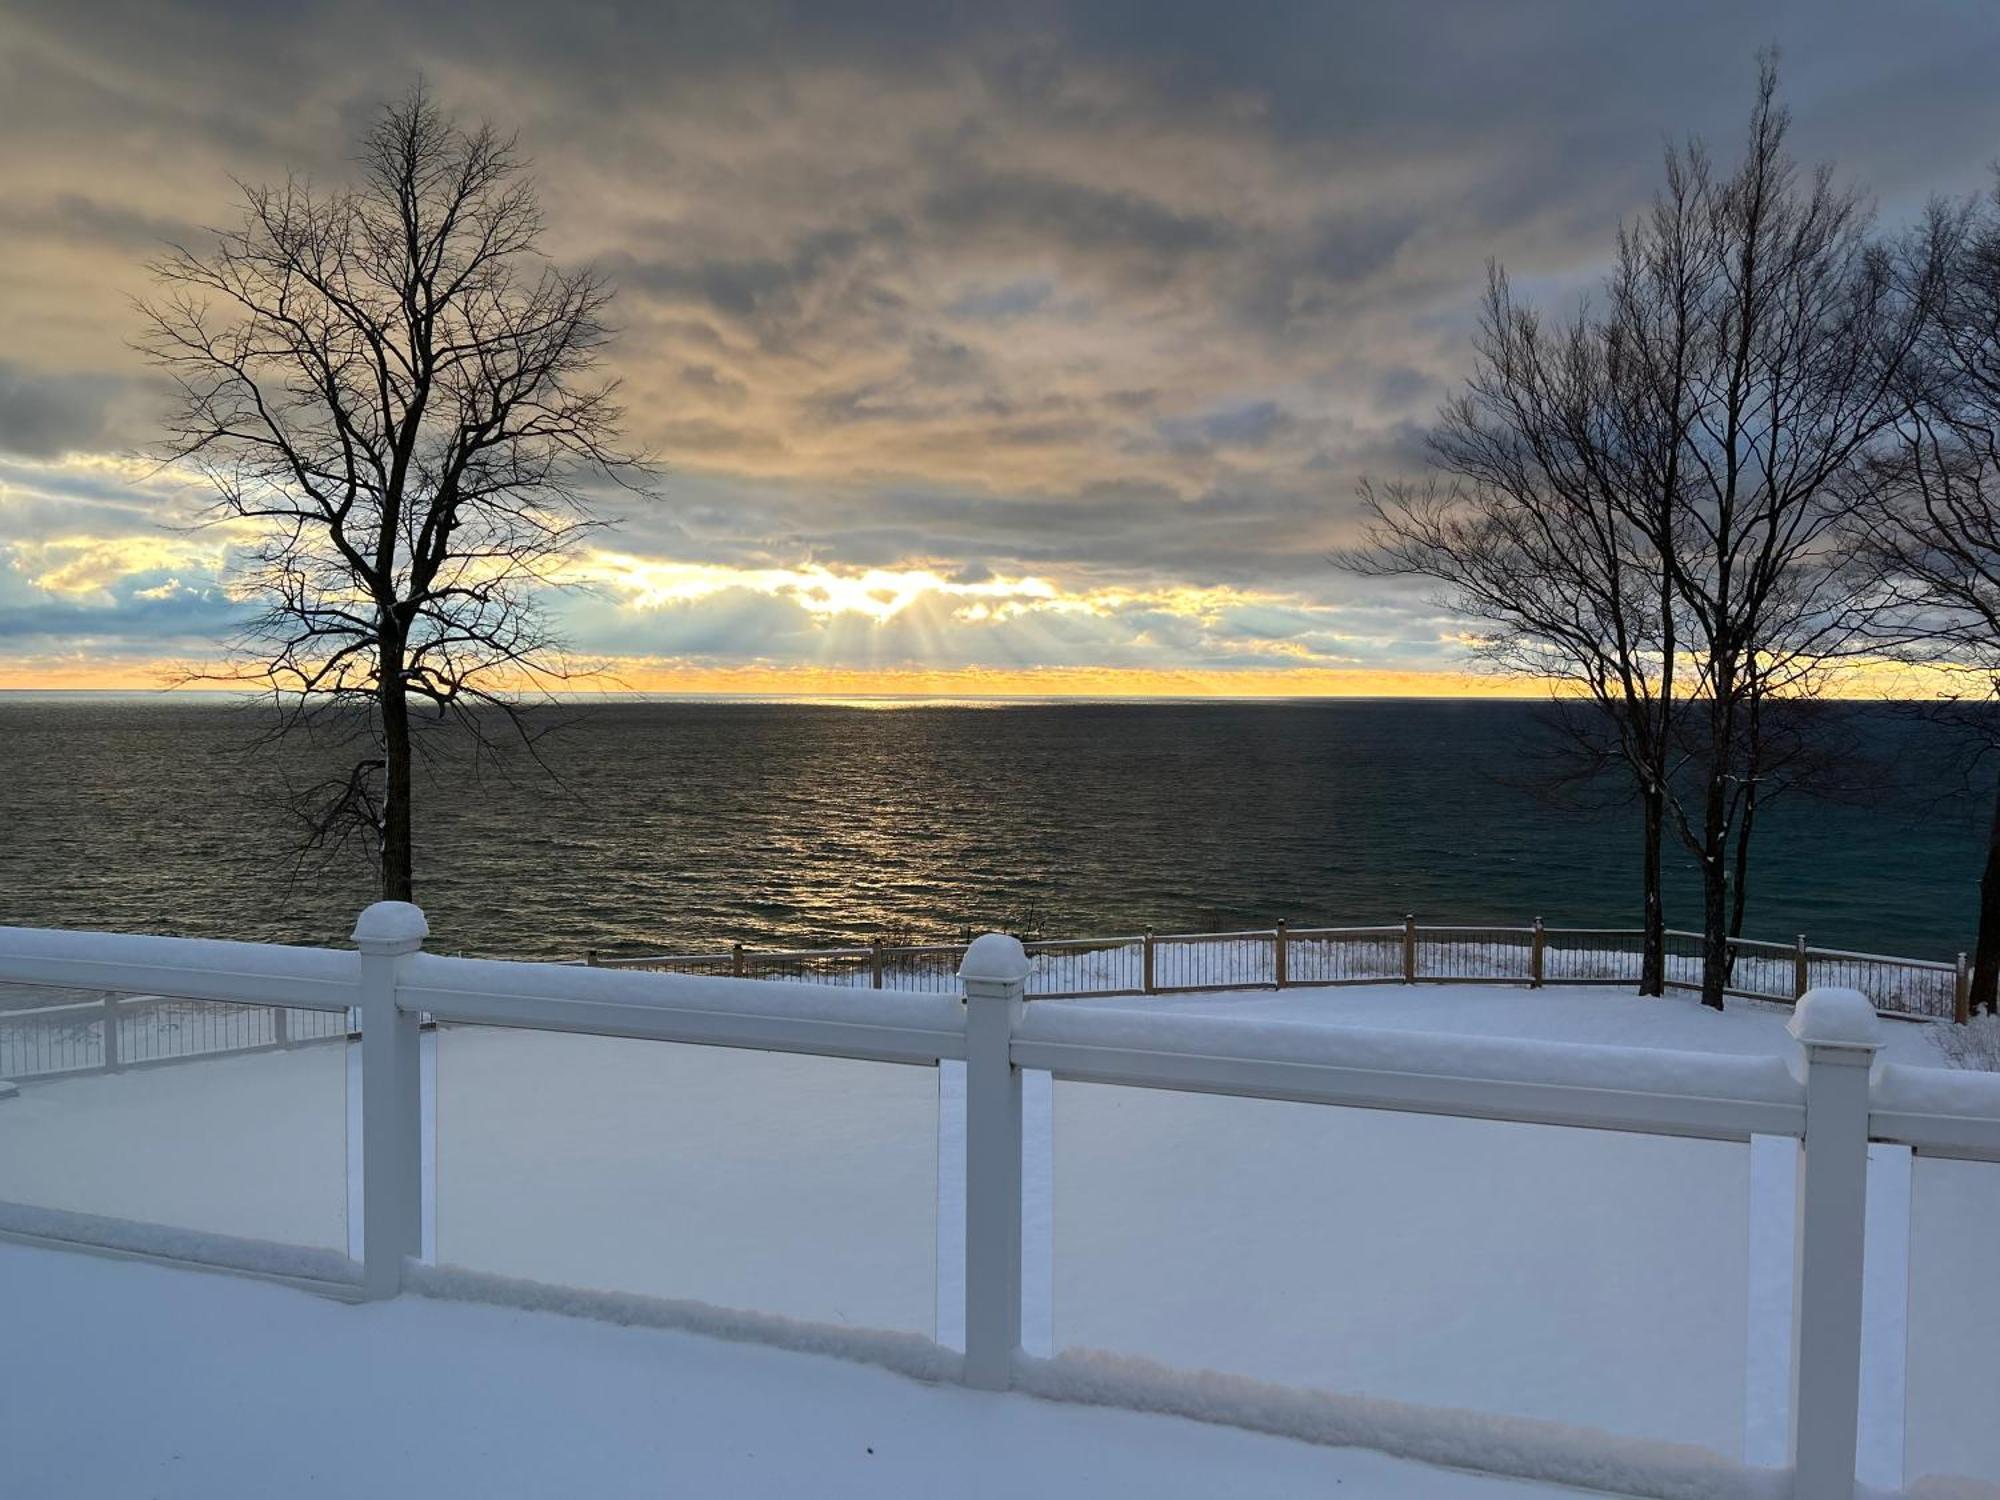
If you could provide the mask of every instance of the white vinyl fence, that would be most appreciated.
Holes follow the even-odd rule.
[[[1878,1063],[1878,1020],[1868,1000],[1852,990],[1819,989],[1803,997],[1792,1020],[1795,1060],[1386,1032],[1025,1001],[1031,962],[1016,939],[992,933],[968,945],[951,989],[897,991],[445,957],[422,952],[427,925],[416,907],[382,902],[361,914],[352,951],[0,927],[0,983],[41,986],[362,1018],[349,1054],[360,1133],[347,1254],[0,1202],[0,1231],[45,1242],[95,1244],[276,1275],[346,1296],[384,1300],[412,1288],[434,1294],[521,1295],[424,1264],[435,1162],[420,1022],[650,1040],[927,1068],[963,1064],[962,1265],[939,1283],[962,1288],[963,1356],[913,1335],[820,1329],[747,1311],[723,1325],[732,1334],[842,1352],[977,1387],[1174,1410],[1325,1441],[1361,1443],[1464,1467],[1656,1496],[1727,1494],[1846,1500],[1854,1494],[1863,1345],[1863,1250],[1872,1140],[1927,1156],[2000,1163],[2000,1079]],[[1023,1354],[1024,1073],[1047,1073],[1054,1081],[1702,1140],[1779,1145],[1796,1157],[1798,1189],[1791,1258],[1790,1482],[1654,1444],[1616,1464],[1573,1429],[1485,1418],[1476,1441],[1410,1417],[1413,1408],[1201,1381],[1177,1386],[1154,1373],[1076,1372]],[[56,1080],[0,1104],[0,1147],[12,1112],[31,1111],[38,1091],[81,1086]],[[549,1287],[547,1303],[590,1310],[591,1293]],[[1667,1211],[1658,1204],[1604,1202],[1605,1215]],[[698,1142],[660,1140],[659,1152],[699,1150]],[[956,1226],[939,1225],[939,1243],[961,1243]]]
[[[1029,941],[1028,999],[1053,999],[1385,984],[1632,985],[1640,975],[1640,933],[1625,929],[1433,925],[1409,919],[1391,927],[1312,927]],[[0,1080],[21,1081],[345,1040],[359,1029],[357,1016],[264,1004],[224,1007],[147,994],[87,994],[52,989],[39,1001],[0,1003]],[[1966,1018],[1970,974],[1964,955],[1949,963],[1809,946],[1802,935],[1790,944],[1734,939],[1728,996],[1790,1004],[1814,986],[1858,989],[1885,1015],[1925,1019]],[[724,953],[586,957],[590,966],[908,991],[950,988],[967,946],[961,943],[765,950],[736,945]],[[1668,933],[1667,987],[1701,988],[1701,935],[1677,930]]]

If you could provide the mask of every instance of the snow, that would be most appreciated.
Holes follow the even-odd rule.
[[[1157,1017],[1220,1015],[1254,1020],[1307,1021],[1324,1026],[1389,1029],[1454,1037],[1488,1037],[1743,1055],[1797,1056],[1797,1045],[1787,1032],[1792,1006],[1732,999],[1721,1013],[1705,1008],[1690,994],[1641,998],[1628,988],[1386,984],[1378,986],[1251,991],[1216,994],[1110,998],[1062,1003],[1065,1007],[1130,1010]],[[1934,1038],[1937,1028],[1924,1023],[1885,1019],[1882,1024],[1883,1058],[1935,1069],[1943,1059]]]
[[[0,1282],[9,1288],[9,1359],[0,1365],[0,1484],[20,1496],[146,1495],[157,1500],[246,1500],[280,1492],[294,1500],[365,1495],[382,1499],[712,1496],[755,1497],[1036,1496],[1065,1500],[1115,1496],[1276,1498],[1341,1493],[1381,1500],[1553,1500],[1576,1492],[1431,1468],[1356,1449],[1327,1448],[1164,1416],[973,1392],[831,1359],[664,1330],[417,1297],[352,1307],[257,1282],[0,1244]]]
[[[1783,1056],[1727,1056],[1705,1051],[1677,1051],[1653,1045],[1615,1045],[1444,1034],[1397,1028],[1267,1018],[1243,1014],[1166,1013],[1101,1003],[1039,1003],[1029,1008],[1015,1034],[1022,1039],[1214,1056],[1259,1057],[1392,1072],[1736,1098],[1794,1104],[1802,1101],[1802,1089]]]
[[[592,1318],[621,1325],[678,1330],[732,1342],[757,1344],[802,1353],[824,1355],[875,1366],[927,1381],[956,1381],[962,1376],[963,1354],[917,1334],[840,1326],[774,1314],[721,1307],[691,1299],[669,1299],[588,1289],[470,1271],[464,1268],[407,1262],[403,1287],[417,1294],[511,1308]]]
[[[997,981],[1024,981],[1029,973],[1029,962],[1025,951],[1018,939],[1002,933],[986,933],[975,939],[968,947],[959,968],[960,978]]]
[[[1186,1372],[1132,1358],[1099,1354],[1071,1354],[1049,1361],[1023,1359],[1016,1379],[1020,1389],[1057,1399],[1172,1414],[1336,1446],[1362,1444],[1393,1455],[1589,1489],[1678,1500],[1791,1500],[1789,1477],[1781,1472],[1750,1470],[1692,1446],[1613,1440],[1589,1429],[1335,1395],[1208,1372]]]
[[[22,1083],[17,1097],[0,1102],[0,1201],[343,1252],[348,1246],[345,1170],[347,1158],[346,1047],[330,1042],[287,1051],[219,1057],[115,1074],[95,1074]]]
[[[1908,1147],[1878,1143],[1870,1144],[1865,1212],[1859,1454],[1859,1478],[1888,1490],[1900,1483],[1908,1469],[1910,1404],[1908,1357],[1910,1342],[1913,1153]],[[1935,1449],[1927,1444],[1923,1450],[1927,1468],[1935,1462]]]
[[[355,943],[413,948],[429,935],[427,919],[420,908],[409,902],[385,900],[373,903],[359,914],[352,936]]]
[[[1872,1004],[1864,994],[1854,988],[1820,987],[1807,992],[1797,1003],[1788,1030],[1793,1037],[1802,1042],[1856,1046],[1874,1046],[1880,1041],[1881,1023]]]
[[[2000,1281],[1990,1270],[1993,1247],[2000,1242],[2000,1167],[1987,1163],[1919,1156],[1915,1159],[1911,1190],[1908,1447],[1910,1471],[1965,1474],[2000,1482],[2000,1444],[1989,1392],[2000,1355]]]
[[[1748,1472],[1697,1448],[1614,1439],[1587,1429],[1299,1389],[1206,1371],[1185,1371],[1125,1356],[1072,1351],[1053,1358],[1022,1357],[1016,1364],[1015,1388],[1051,1399],[1169,1414],[1337,1447],[1365,1446],[1397,1456],[1579,1486],[1603,1486],[1625,1492],[1706,1500],[1747,1500],[1784,1493],[1779,1475]],[[412,1266],[407,1286],[420,1293],[526,1309],[574,1314],[630,1326],[665,1328],[868,1363],[924,1380],[955,1380],[960,1374],[960,1357],[918,1336],[842,1328],[701,1304],[557,1287],[444,1268]]]
[[[689,1299],[844,1325],[932,1334],[935,1305],[939,1074],[935,1068],[569,1035],[447,1027],[437,1042],[437,1247],[440,1260],[471,1269],[586,1288]]]
[[[0,1234],[85,1244],[131,1254],[290,1279],[360,1286],[359,1264],[344,1253],[289,1244],[224,1235],[159,1224],[0,1201]]]
[[[1798,1162],[1797,1144],[1788,1138],[1764,1137],[1751,1140],[1748,1165],[1751,1208],[1748,1218],[1746,1336],[1744,1462],[1778,1468],[1789,1462],[1792,1322],[1795,1278],[1794,1241],[1795,1214],[1786,1210],[1796,1201]],[[1873,1451],[1864,1437],[1861,1451]]]
[[[861,1012],[853,986],[818,983],[760,983],[747,991],[741,980],[725,977],[577,966],[562,971],[567,999],[737,1014],[745,1012],[747,993],[755,1013],[801,1021],[828,1021],[955,1031],[962,1026],[962,1002],[957,991],[870,990]],[[546,992],[548,982],[544,966],[414,953],[400,961],[399,982],[412,988],[537,998]]]
[[[1747,1145],[1056,1082],[1054,1093],[1054,1325],[1057,1349],[1108,1350],[1187,1368],[1430,1405],[1599,1428],[1619,1435],[1701,1445],[1733,1458],[1743,1450],[1749,1224]]]
[[[1444,1463],[1499,1458],[1528,1474],[1687,1496],[1767,1494],[1771,1476],[1733,1461],[1781,1462],[1789,1289],[1789,1143],[1760,1167],[1754,1146],[1028,1079],[1027,1324],[1023,1382],[1044,1393],[1203,1416],[1332,1442],[1371,1438]],[[418,1273],[432,1291],[656,1325],[843,1353],[913,1375],[940,1376],[954,1344],[963,1254],[959,1071],[543,1033],[447,1026],[436,1043],[435,1267]],[[0,1107],[0,1199],[305,1246],[345,1245],[343,1049],[337,1045],[26,1084]],[[1026,1025],[1049,1034],[1209,1043],[1219,1016],[1256,1023],[1250,1035],[1347,1062],[1427,1068],[1514,1066],[1600,1082],[1607,1066],[1650,1087],[1727,1070],[1731,1088],[1796,1099],[1788,1007],[1734,1003],[1720,1016],[1686,998],[1640,999],[1614,990],[1389,986],[1031,1004]],[[1913,1205],[1909,1466],[2000,1479],[2000,1438],[1977,1405],[2000,1333],[2000,1295],[1950,1269],[2000,1236],[2000,1186],[1990,1165],[1919,1160],[1902,1211]],[[2000,1080],[1943,1074],[1929,1027],[1886,1022],[1884,1075],[1908,1090],[1984,1090]],[[1871,1476],[1895,1476],[1902,1401],[1892,1358],[1872,1358],[1864,1415]],[[771,1003],[823,1014],[829,998],[812,986],[770,985]],[[1900,1346],[1901,1314],[1871,1290],[1870,1338]],[[595,970],[581,977],[610,998],[637,976]],[[1555,1441],[1548,1423],[1593,1430],[1590,1442]],[[1870,1219],[1896,1225],[1893,1183]],[[1606,1468],[1551,1470],[1557,1451]],[[900,995],[914,1019],[944,997]]]
[[[1987,1118],[2000,1117],[2000,1073],[1916,1066],[1891,1062],[1879,1064],[1873,1083],[1872,1097],[1875,1107],[1890,1110]]]
[[[277,975],[309,985],[353,985],[359,969],[356,954],[343,950],[215,939],[0,926],[0,944],[12,960],[55,965],[82,964],[97,967],[121,966],[147,982],[133,985],[134,990],[152,987],[162,973],[222,973],[236,975]]]

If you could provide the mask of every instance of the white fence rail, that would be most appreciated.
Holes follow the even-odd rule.
[[[1022,1070],[1046,1070],[1055,1080],[1729,1141],[1795,1140],[1800,1154],[1790,1450],[1798,1500],[1846,1500],[1854,1494],[1862,1331],[1864,1212],[1871,1138],[1934,1154],[2000,1162],[2000,1078],[1876,1066],[1877,1018],[1867,998],[1849,990],[1819,989],[1803,997],[1792,1020],[1796,1060],[1383,1032],[1025,1002],[1032,959],[1013,938],[990,934],[969,946],[952,989],[855,993],[852,987],[756,984],[720,977],[451,958],[421,952],[426,925],[416,907],[384,902],[361,914],[354,952],[0,928],[0,981],[359,1017],[361,1235],[350,1256],[299,1260],[288,1274],[370,1299],[396,1296],[423,1256],[427,1151],[419,1019],[926,1065],[965,1063],[964,1358],[936,1357],[975,1388],[1048,1385],[1022,1349]],[[109,1221],[0,1203],[0,1230],[45,1240],[106,1243],[270,1273],[287,1269],[280,1247],[172,1232],[151,1238]],[[1579,1453],[1570,1481],[1588,1487],[1600,1455]],[[1694,1493],[1665,1480],[1657,1493]]]
[[[1401,926],[1276,928],[1222,933],[1178,933],[1029,941],[1030,1000],[1396,983],[1526,984],[1532,986],[1634,984],[1639,979],[1640,935],[1636,930],[1544,927],[1438,926],[1407,919]],[[0,1008],[0,1080],[24,1080],[76,1072],[104,1071],[343,1039],[359,1022],[331,1011],[257,1003],[227,1009],[162,993],[131,994],[105,989],[83,999]],[[1734,940],[1728,995],[1790,1004],[1814,985],[1859,989],[1885,1015],[1928,1019],[1965,1018],[1969,999],[1969,970],[1962,954],[1956,964],[1813,947],[1802,936],[1790,944]],[[759,978],[904,992],[952,988],[966,947],[963,943],[756,951],[738,943],[725,953],[587,957],[588,966],[739,978]],[[1698,990],[1701,980],[1700,934],[1676,930],[1668,933],[1667,987]],[[91,990],[85,971],[71,968],[64,989]]]

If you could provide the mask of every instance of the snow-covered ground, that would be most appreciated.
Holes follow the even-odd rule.
[[[287,1500],[490,1500],[838,1497],[1167,1497],[1352,1495],[1373,1500],[1554,1500],[1578,1492],[1472,1475],[1162,1416],[981,1394],[836,1360],[673,1332],[417,1298],[355,1308],[253,1281],[0,1244],[9,1356],[0,1362],[0,1493],[23,1497]]]
[[[1721,1013],[1703,1008],[1690,993],[1643,999],[1628,989],[1585,987],[1530,988],[1480,985],[1387,985],[1118,998],[1063,1003],[1136,1010],[1159,1015],[1230,1015],[1261,1019],[1311,1021],[1334,1025],[1595,1044],[1647,1046],[1686,1051],[1793,1056],[1797,1049],[1785,1029],[1792,1013],[1790,1006],[1732,999]],[[1942,1066],[1946,1060],[1936,1044],[1937,1028],[1920,1022],[1884,1021],[1885,1057],[1916,1066]]]
[[[1030,1142],[1028,1279],[1030,1351],[1101,1350],[1266,1381],[1688,1444],[1771,1463],[1771,1410],[1782,1406],[1783,1328],[1756,1268],[1786,1188],[1747,1146],[1081,1085],[1032,1091],[1042,1127]],[[439,1262],[561,1285],[688,1299],[834,1324],[953,1338],[957,1264],[952,1071],[530,1033],[451,1027],[437,1040],[434,1248]],[[0,1199],[320,1246],[345,1244],[345,1077],[337,1045],[29,1084],[0,1108]],[[1217,1014],[1734,1053],[1792,1054],[1785,1009],[1737,1002],[1719,1016],[1682,997],[1648,1001],[1609,990],[1401,986],[1062,1002],[1163,1014]],[[1915,1172],[1907,1468],[2000,1479],[2000,1438],[1979,1408],[2000,1344],[2000,1294],[1956,1269],[2000,1237],[2000,1168],[1924,1160]],[[1929,1027],[1890,1024],[1889,1056],[1919,1066],[1942,1062]],[[1900,1370],[1876,1382],[1871,1433],[1901,1430]]]

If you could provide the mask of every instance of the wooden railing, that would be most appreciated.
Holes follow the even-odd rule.
[[[0,1079],[19,1081],[75,1073],[114,1072],[231,1054],[248,1053],[348,1039],[353,1019],[343,1013],[254,1004],[231,1005],[189,1001],[170,996],[105,992],[66,1002],[0,1010]]]
[[[1398,926],[1273,928],[1208,933],[1162,933],[1025,941],[1031,964],[1028,995],[1042,999],[1396,983],[1514,984],[1532,986],[1637,984],[1643,935],[1639,929],[1549,927],[1539,917],[1526,926],[1428,925],[1409,916]],[[1726,995],[1790,1004],[1818,985],[1854,988],[1868,995],[1882,1015],[1965,1020],[1969,1009],[1970,970],[1964,954],[1945,962],[1810,946],[1803,934],[1790,943],[1733,938]],[[726,952],[614,956],[591,952],[584,961],[592,966],[829,983],[888,990],[932,989],[949,982],[965,949],[963,942],[760,950],[737,943]],[[1666,984],[1672,989],[1699,990],[1703,964],[1701,933],[1675,929],[1668,932]]]

